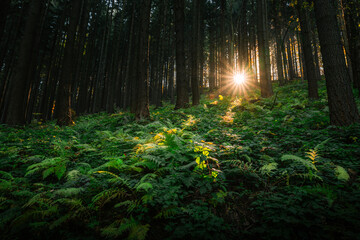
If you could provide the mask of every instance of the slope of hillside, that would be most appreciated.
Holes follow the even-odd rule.
[[[136,122],[131,114],[122,111],[112,115],[100,114],[79,117],[73,127],[58,128],[53,122],[45,123],[40,122],[24,128],[11,128],[4,125],[0,126],[0,239],[21,239],[26,232],[30,239],[100,239],[104,238],[153,239],[345,239],[355,239],[359,236],[360,188],[360,125],[343,128],[329,126],[328,110],[324,85],[320,93],[320,100],[310,102],[306,97],[306,87],[304,83],[296,82],[284,87],[277,87],[275,97],[259,100],[256,92],[245,98],[234,98],[218,96],[214,100],[204,96],[199,106],[175,111],[173,104],[151,110],[151,121]]]

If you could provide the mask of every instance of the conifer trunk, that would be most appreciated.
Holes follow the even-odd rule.
[[[315,6],[316,20],[323,59],[326,82],[329,105],[330,117],[331,124],[341,126],[346,126],[360,121],[360,117],[355,102],[351,86],[350,78],[346,68],[345,58],[342,48],[340,33],[337,20],[337,11],[334,0],[315,0]]]

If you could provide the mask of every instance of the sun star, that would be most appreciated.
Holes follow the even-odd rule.
[[[245,75],[243,74],[237,73],[239,74],[235,74],[233,78],[234,78],[234,80],[235,84],[240,85],[245,83],[246,79]]]

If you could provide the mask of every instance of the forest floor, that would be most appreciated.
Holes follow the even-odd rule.
[[[28,239],[184,239],[360,239],[360,125],[339,128],[329,125],[325,85],[321,82],[320,99],[312,102],[307,99],[306,84],[298,81],[283,87],[275,87],[276,98],[253,100],[259,98],[259,92],[251,93],[248,100],[219,96],[212,100],[204,95],[199,106],[174,111],[174,106],[169,104],[157,109],[151,109],[151,120],[136,122],[130,113],[120,112],[111,115],[103,113],[79,117],[75,126],[59,128],[54,122],[37,123],[21,128],[0,127],[0,239],[23,239],[26,232]]]

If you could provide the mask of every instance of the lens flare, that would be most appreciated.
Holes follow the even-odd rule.
[[[240,85],[245,83],[246,79],[246,78],[245,74],[237,73],[239,74],[235,74],[233,78],[234,78],[234,80],[235,84]]]

